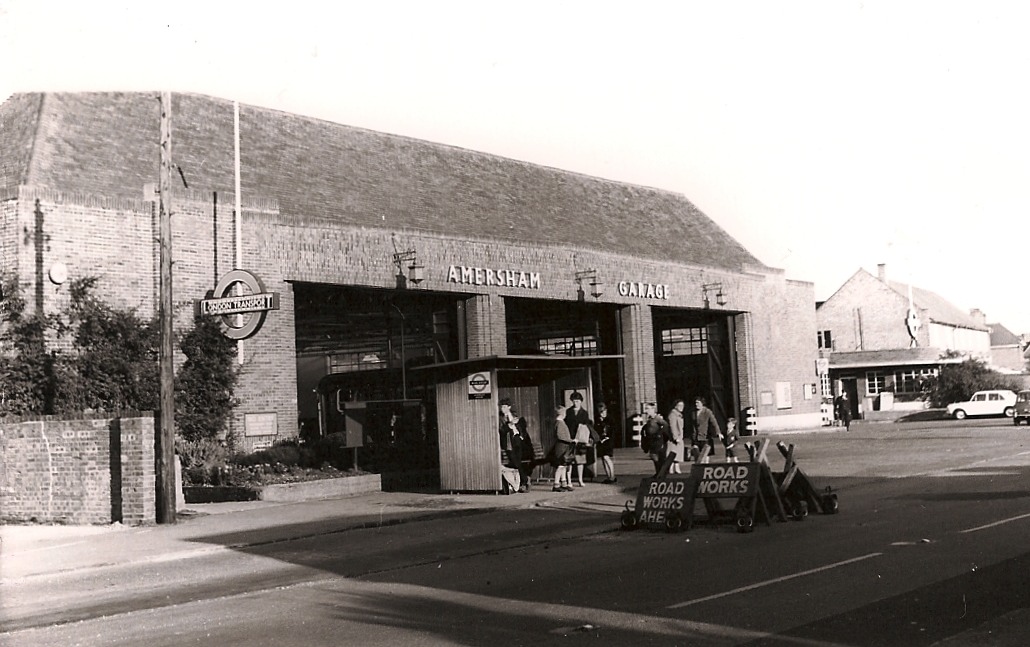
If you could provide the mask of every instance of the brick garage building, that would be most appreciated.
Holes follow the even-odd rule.
[[[298,435],[299,424],[328,425],[328,413],[356,401],[423,398],[409,368],[491,355],[552,354],[607,357],[590,367],[591,401],[606,400],[622,420],[653,399],[666,411],[677,397],[709,396],[722,420],[748,406],[757,409],[760,430],[819,425],[813,286],[764,265],[682,195],[252,106],[240,106],[241,218],[234,219],[234,105],[227,100],[177,93],[172,101],[172,206],[175,325],[180,332],[190,325],[194,305],[234,266],[255,273],[281,300],[257,335],[241,343],[242,379],[233,429],[251,448]],[[160,136],[158,95],[143,93],[15,94],[0,109],[0,270],[17,275],[38,308],[53,312],[68,296],[46,277],[54,263],[63,263],[72,277],[96,276],[101,297],[147,316],[157,311],[158,265],[156,198]]]

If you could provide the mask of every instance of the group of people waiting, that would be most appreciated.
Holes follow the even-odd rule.
[[[644,413],[644,422],[641,437],[641,447],[651,458],[657,475],[670,457],[669,474],[681,474],[681,462],[692,461],[708,462],[715,455],[717,443],[723,446],[727,462],[737,462],[735,447],[739,437],[736,427],[737,421],[732,417],[727,420],[725,433],[721,430],[714,414],[707,406],[703,397],[698,396],[694,401],[694,411],[690,412],[690,427],[684,414],[685,401],[681,399],[675,400],[667,420],[659,414],[654,403],[646,403]]]
[[[606,475],[603,482],[608,484],[617,482],[613,457],[614,443],[614,427],[605,403],[600,403],[595,420],[583,407],[584,396],[577,391],[571,394],[568,407],[560,404],[555,407],[555,443],[543,458],[539,458],[528,433],[526,419],[514,411],[510,398],[503,398],[499,404],[499,430],[502,459],[502,476],[510,493],[529,492],[532,472],[537,465],[546,462],[554,468],[553,491],[572,491],[573,486],[585,487],[584,477],[593,454],[602,462]]]
[[[569,397],[570,406],[557,405],[555,409],[555,443],[548,455],[548,459],[554,470],[552,491],[559,492],[572,491],[573,485],[584,487],[584,476],[592,449],[601,461],[606,474],[603,484],[617,483],[613,456],[614,452],[613,427],[607,407],[603,402],[599,405],[596,420],[592,420],[583,406],[583,395],[575,390]]]

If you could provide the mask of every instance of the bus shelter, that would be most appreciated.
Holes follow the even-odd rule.
[[[622,355],[573,357],[540,355],[507,355],[476,358],[416,368],[411,372],[429,372],[430,381],[435,384],[436,410],[439,448],[440,488],[442,492],[497,492],[501,490],[501,452],[499,434],[499,402],[506,397],[511,400],[513,410],[527,419],[528,429],[537,456],[542,459],[554,445],[554,410],[558,403],[568,404],[571,394],[578,390],[584,397],[583,405],[593,418],[595,397],[592,371],[606,361],[621,361]],[[544,476],[550,476],[550,466],[543,466]]]

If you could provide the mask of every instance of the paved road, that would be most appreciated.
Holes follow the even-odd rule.
[[[188,556],[24,579],[4,588],[4,645],[547,645],[551,644],[660,645],[832,645],[1026,644],[1030,629],[1030,555],[1025,546],[1030,523],[1030,427],[1014,428],[1009,421],[983,421],[855,425],[850,432],[781,435],[775,438],[795,445],[795,459],[818,486],[832,485],[840,494],[841,514],[757,527],[753,534],[738,534],[731,525],[700,526],[681,534],[617,531],[619,511],[635,489],[630,482],[621,494],[600,488],[571,500],[551,499],[544,505],[345,532],[316,533],[297,540],[263,542],[241,548],[236,532],[198,537],[198,549]],[[773,468],[783,464],[771,450]]]

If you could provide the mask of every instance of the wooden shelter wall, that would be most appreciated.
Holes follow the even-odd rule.
[[[468,400],[467,380],[463,377],[452,381],[439,383],[436,387],[440,461],[440,487],[442,491],[499,491],[501,487],[500,476],[500,448],[498,434],[497,396],[491,399]],[[496,371],[492,371],[491,381],[496,385]]]

